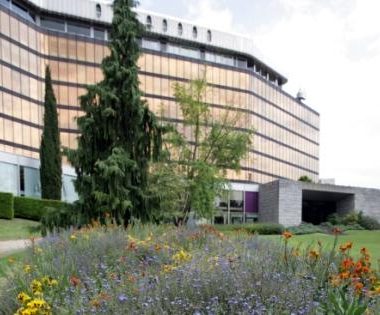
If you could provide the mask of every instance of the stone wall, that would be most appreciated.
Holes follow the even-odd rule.
[[[258,218],[259,222],[268,222],[279,223],[279,182],[275,181],[266,184],[260,185],[259,192],[259,211]]]
[[[353,211],[361,211],[365,214],[375,218],[380,221],[380,189],[373,189],[325,184],[306,183],[302,182],[281,179],[267,184],[261,185],[259,192],[259,221],[264,222],[269,222],[280,223],[286,226],[299,225],[302,219],[302,190],[314,191],[324,193],[335,193],[342,194],[342,199],[337,201],[337,213],[344,214]]]

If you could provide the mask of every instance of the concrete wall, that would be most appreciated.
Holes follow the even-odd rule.
[[[259,211],[258,218],[259,222],[272,222],[276,223],[279,222],[279,181],[275,181],[266,184],[260,185],[259,192]]]
[[[365,214],[375,218],[380,221],[380,189],[374,189],[333,185],[327,184],[318,184],[301,182],[281,179],[267,184],[261,185],[259,192],[259,222],[269,222],[280,223],[286,226],[299,225],[302,219],[302,191],[304,190],[328,193],[332,193],[347,194],[347,196],[337,202],[337,213],[344,214],[353,211],[361,211]]]

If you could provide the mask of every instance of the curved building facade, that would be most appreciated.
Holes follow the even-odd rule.
[[[209,87],[207,102],[211,105],[212,115],[218,116],[227,111],[239,113],[239,130],[255,129],[253,145],[239,172],[228,172],[228,178],[242,191],[257,190],[256,184],[265,183],[281,178],[297,180],[301,176],[306,175],[317,182],[319,170],[319,114],[296,98],[283,91],[282,86],[287,82],[286,78],[255,57],[255,50],[252,40],[237,35],[224,33],[194,25],[185,21],[136,9],[140,21],[146,25],[146,32],[141,40],[142,54],[139,61],[141,88],[151,109],[166,120],[176,124],[179,130],[185,132],[179,108],[173,97],[173,83],[206,76]],[[81,115],[78,97],[85,93],[85,86],[102,80],[101,61],[109,52],[107,47],[108,31],[112,18],[112,8],[106,3],[88,0],[0,0],[0,191],[10,191],[16,194],[39,196],[38,157],[43,120],[44,74],[45,65],[50,64],[58,107],[61,142],[64,147],[75,148],[78,134],[75,118]],[[67,201],[76,197],[71,182],[75,174],[70,166],[64,163],[64,196]]]

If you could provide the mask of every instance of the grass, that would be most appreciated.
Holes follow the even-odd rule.
[[[375,265],[380,259],[380,231],[366,231],[347,231],[343,234],[339,236],[339,244],[347,242],[353,242],[353,248],[350,254],[355,257],[359,257],[361,248],[365,247],[369,250],[372,255],[372,261]],[[300,248],[307,248],[308,246],[317,247],[317,240],[321,241],[325,248],[331,248],[333,243],[334,237],[335,236],[331,235],[316,233],[318,234],[299,235],[293,236],[291,240],[290,239],[290,244],[294,246],[300,246]],[[276,236],[270,236],[273,238]]]
[[[8,220],[0,219],[0,241],[9,240],[27,239],[31,237],[39,237],[41,236],[39,227],[40,223],[38,222],[22,219],[16,218],[12,220]]]

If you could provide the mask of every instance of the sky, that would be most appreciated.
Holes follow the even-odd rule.
[[[210,28],[238,33],[251,37],[262,60],[287,77],[289,81],[283,88],[294,96],[301,88],[307,96],[305,103],[321,114],[320,137],[320,178],[335,178],[336,184],[353,186],[380,188],[380,0],[140,0],[140,8],[186,19]]]

